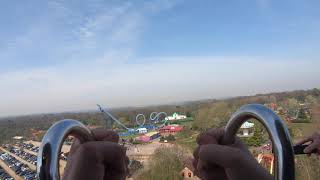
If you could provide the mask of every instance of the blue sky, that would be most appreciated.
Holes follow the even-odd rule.
[[[111,1],[93,0],[89,1],[61,0],[46,1],[34,0],[26,1],[11,0],[2,3],[0,7],[0,80],[1,84],[0,95],[0,116],[23,114],[93,109],[97,102],[110,107],[150,105],[208,98],[217,98],[296,89],[306,89],[320,86],[320,62],[319,58],[320,46],[320,2],[316,0],[240,0],[212,1],[172,0],[125,1]]]

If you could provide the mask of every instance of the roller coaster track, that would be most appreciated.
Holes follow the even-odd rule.
[[[163,112],[152,112],[149,117],[149,121],[153,123],[154,124],[159,122],[163,122],[164,123],[159,126],[164,126],[167,121],[167,113]],[[138,114],[136,117],[136,123],[141,127],[145,124],[146,120],[146,118],[144,114]],[[140,123],[139,120],[141,116],[142,118],[143,123]],[[161,115],[164,115],[164,119],[160,120]]]
[[[127,127],[116,118],[104,108],[102,108],[98,103],[97,105],[101,113],[104,114],[104,118],[106,122],[106,125],[108,129],[112,129],[113,122],[114,122],[119,126],[124,129],[130,131],[131,129]],[[110,119],[111,117],[111,121]]]
[[[106,122],[106,126],[108,129],[112,129],[114,121],[119,127],[120,127],[130,132],[135,131],[134,129],[130,128],[127,127],[111,114],[106,108],[102,108],[102,106],[98,104],[97,105],[100,111],[104,116],[104,118]],[[164,122],[158,127],[161,127],[165,125],[167,121],[167,113],[163,112],[152,112],[149,117],[149,121],[153,123],[154,124],[161,122]],[[139,127],[143,127],[145,125],[146,119],[145,115],[143,114],[138,114],[136,117],[136,122]],[[165,119],[160,119],[161,117],[162,115],[164,118]],[[140,120],[142,116],[142,122],[139,121],[139,118]]]

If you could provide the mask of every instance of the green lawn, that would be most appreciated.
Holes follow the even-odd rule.
[[[191,151],[192,151],[196,148],[197,144],[196,143],[196,139],[199,134],[199,132],[189,130],[185,130],[177,134],[176,135],[176,144],[181,145],[181,146],[186,148]]]

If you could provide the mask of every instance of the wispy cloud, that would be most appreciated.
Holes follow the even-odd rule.
[[[51,11],[29,23],[30,25],[15,37],[8,40],[10,47],[0,45],[0,60],[14,61],[19,67],[6,66],[2,64],[5,69],[0,67],[0,80],[1,84],[0,93],[0,116],[18,114],[52,112],[89,109],[94,108],[96,103],[101,103],[113,107],[119,106],[155,104],[206,98],[215,98],[293,89],[310,88],[319,83],[319,62],[305,61],[291,61],[280,59],[273,59],[271,63],[267,58],[235,56],[206,56],[138,57],[136,54],[141,36],[148,25],[148,16],[174,8],[179,1],[162,0],[148,1],[138,4],[130,2],[106,3],[99,0],[95,0],[87,6],[83,7],[73,1],[56,1],[49,3],[48,7]]]
[[[2,87],[0,91],[1,98],[0,107],[0,115],[27,113],[82,109],[90,107],[93,102],[100,100],[99,96],[104,96],[106,88],[116,93],[116,88],[124,89],[125,78],[117,78],[117,74],[125,73],[122,69],[123,63],[134,57],[136,47],[147,20],[148,13],[153,13],[173,7],[173,2],[169,6],[169,1],[151,1],[135,4],[128,1],[123,1],[116,3],[108,3],[99,0],[95,0],[85,7],[78,3],[55,0],[48,3],[49,12],[44,12],[43,17],[30,22],[28,27],[14,38],[9,39],[10,46],[0,46],[0,58],[3,62],[4,69],[0,69],[0,79]],[[13,67],[9,64],[25,64],[26,66]]]
[[[151,4],[155,4],[159,11],[164,9],[169,5],[161,6],[161,4],[168,4],[169,1],[147,1],[147,3],[132,3],[129,1],[122,1],[117,3],[113,3],[96,0],[84,7],[82,4],[71,1],[66,2],[57,0],[48,2],[48,12],[44,12],[41,18],[35,17],[34,21],[28,22],[28,27],[24,27],[23,31],[7,41],[0,42],[6,44],[0,47],[0,58],[9,68],[11,64],[24,63],[30,61],[26,65],[30,64],[41,67],[47,64],[67,63],[71,61],[93,61],[117,54],[124,54],[130,52],[130,55],[136,48],[140,35],[144,30],[144,26],[148,16],[154,8],[148,7]],[[0,71],[6,71],[11,68],[4,69],[0,68]],[[28,56],[28,60],[24,59]],[[41,63],[40,59],[44,59]]]

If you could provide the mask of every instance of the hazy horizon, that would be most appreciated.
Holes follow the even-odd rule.
[[[184,103],[188,103],[197,101],[216,100],[218,101],[223,100],[235,98],[239,97],[252,96],[260,95],[277,93],[288,92],[303,90],[310,90],[315,88],[310,88],[308,89],[299,89],[283,91],[275,92],[270,92],[251,94],[234,96],[215,98],[206,98],[189,100],[181,101],[170,102],[157,104],[149,104],[139,105],[125,106],[121,106],[111,107],[106,105],[108,104],[98,104],[100,105],[104,108],[110,110],[115,110],[129,108],[146,108],[156,106],[178,105],[183,105]],[[58,111],[56,112],[52,111],[48,112],[44,112],[21,114],[11,114],[4,116],[0,115],[0,120],[3,118],[19,117],[24,116],[40,115],[49,114],[54,114],[73,113],[92,112],[99,112],[99,110],[97,106],[97,104],[90,109],[77,109],[66,111]],[[320,88],[314,87],[318,89]]]
[[[0,12],[0,22],[2,26],[0,33],[0,116],[74,111],[94,109],[97,103],[111,108],[118,107],[155,105],[204,99],[214,99],[294,90],[320,88],[320,22],[319,0],[299,1],[252,0],[220,2],[206,1],[163,0],[137,1],[111,1],[93,0],[88,3],[56,0],[47,2],[32,0],[28,2],[13,0],[1,3]]]

